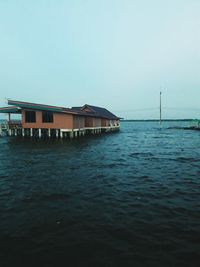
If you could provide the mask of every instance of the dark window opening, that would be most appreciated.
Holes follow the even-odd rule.
[[[42,114],[42,122],[45,123],[53,123],[53,112],[45,111],[43,111]]]
[[[25,122],[28,123],[35,123],[36,121],[36,115],[35,111],[26,111],[25,114]]]

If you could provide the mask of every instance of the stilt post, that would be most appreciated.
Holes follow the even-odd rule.
[[[40,139],[41,137],[41,128],[38,129],[38,135]]]

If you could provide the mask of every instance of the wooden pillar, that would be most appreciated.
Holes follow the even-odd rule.
[[[48,136],[50,139],[51,135],[51,129],[48,129]]]
[[[56,130],[56,138],[58,138],[59,134],[59,130],[57,128]]]
[[[30,128],[30,136],[33,137],[33,128]]]
[[[70,133],[70,139],[73,139],[74,135],[72,130]]]
[[[25,135],[25,130],[26,129],[22,128],[22,134],[23,138]]]
[[[38,129],[38,135],[40,139],[41,137],[41,128]]]
[[[15,127],[15,136],[17,136],[17,129]]]
[[[63,133],[60,129],[60,138],[63,138]]]

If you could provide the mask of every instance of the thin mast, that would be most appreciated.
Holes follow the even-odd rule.
[[[160,126],[162,123],[162,93],[160,90]]]

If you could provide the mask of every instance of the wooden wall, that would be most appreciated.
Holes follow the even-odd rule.
[[[80,129],[85,127],[85,117],[81,116],[75,116],[74,114],[73,121],[73,128],[76,129]]]
[[[23,110],[22,113],[22,127],[25,128],[34,128],[53,129],[73,129],[73,115],[69,114],[54,113],[53,116],[53,123],[43,123],[42,120],[42,111],[36,111],[36,123],[26,123],[25,120],[25,110]]]
[[[101,127],[101,119],[100,118],[86,117],[85,120],[85,127],[89,127],[87,128],[94,127]]]

